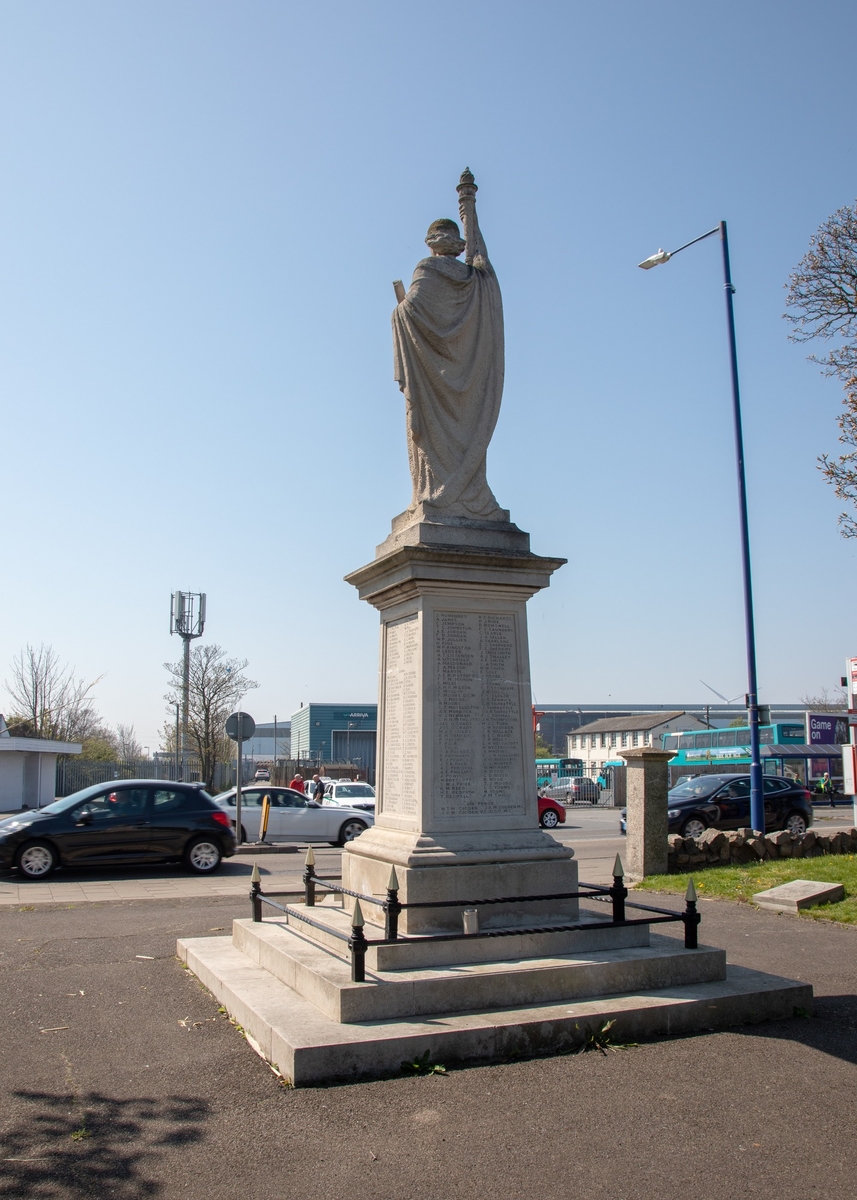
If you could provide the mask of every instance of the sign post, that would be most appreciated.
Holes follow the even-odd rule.
[[[242,841],[241,805],[242,785],[242,743],[254,736],[256,726],[253,718],[241,710],[229,716],[225,724],[225,731],[228,737],[236,742],[236,838],[239,849]]]
[[[846,676],[842,678],[842,685],[846,688],[848,711],[850,753],[848,757],[850,761],[844,761],[843,768],[843,791],[847,794],[851,790],[855,823],[857,823],[857,735],[854,730],[857,725],[857,658],[851,657],[846,659]],[[843,756],[847,753],[843,749]]]
[[[259,840],[260,844],[266,844],[266,837],[271,804],[270,795],[266,793],[262,798],[261,812],[260,835]]]

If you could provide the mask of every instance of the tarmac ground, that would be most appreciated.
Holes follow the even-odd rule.
[[[247,897],[252,866],[257,860],[266,890],[288,890],[300,887],[306,846],[287,846],[288,853],[261,853],[244,843],[239,854],[223,862],[219,871],[211,877],[193,876],[175,864],[160,866],[125,866],[67,870],[60,869],[42,881],[23,881],[16,871],[0,872],[0,909],[21,904],[68,903],[218,897]],[[566,823],[551,832],[558,840],[573,847],[579,866],[581,881],[610,886],[616,853],[624,854],[626,839],[619,834],[619,810],[586,806],[568,808]],[[815,812],[816,827],[827,830],[850,828],[855,822],[851,804]],[[314,847],[319,870],[323,875],[339,875],[341,850],[325,845]]]
[[[243,896],[197,897],[6,905],[0,925],[0,966],[4,1014],[0,1079],[0,1196],[16,1200],[149,1200],[515,1200],[532,1197],[548,1200],[794,1200],[855,1195],[854,1104],[857,1067],[857,928],[763,912],[727,902],[702,901],[701,941],[726,948],[730,961],[813,983],[817,998],[813,1016],[619,1049],[453,1070],[446,1075],[394,1078],[363,1084],[292,1090],[257,1056],[207,992],[174,957],[177,936],[222,935],[248,907]]]

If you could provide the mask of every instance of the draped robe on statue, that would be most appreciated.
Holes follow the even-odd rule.
[[[450,256],[432,256],[419,262],[409,290],[393,314],[395,378],[406,397],[408,448],[413,487],[411,513],[420,509],[432,519],[508,520],[508,514],[499,508],[486,480],[486,451],[497,421],[504,383],[504,345],[502,304],[498,280],[485,254],[478,254],[470,265]]]

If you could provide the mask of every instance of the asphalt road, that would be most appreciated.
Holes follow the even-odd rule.
[[[130,1200],[512,1200],[535,1197],[541,1200],[788,1200],[855,1195],[853,1109],[857,1069],[857,928],[764,913],[734,904],[703,900],[701,940],[725,947],[732,961],[813,982],[818,998],[814,1017],[642,1045],[613,1052],[512,1062],[432,1076],[296,1091],[285,1088],[173,954],[177,935],[221,935],[246,907],[239,897],[8,907],[0,923],[0,970],[4,1015],[0,1070],[0,1196],[16,1200],[77,1200],[108,1197]]]
[[[42,882],[21,881],[16,872],[0,873],[0,908],[22,904],[58,903],[63,904],[97,901],[147,900],[229,896],[246,897],[249,887],[249,878],[254,862],[258,862],[265,886],[271,891],[299,888],[305,849],[302,845],[295,853],[261,855],[244,846],[241,854],[224,861],[219,871],[209,879],[193,876],[175,864],[149,867],[105,867],[94,870],[59,870]],[[625,839],[619,834],[619,810],[579,806],[568,810],[566,824],[553,831],[557,839],[572,846],[579,864],[581,881],[609,886],[616,853],[624,854]],[[853,810],[851,806],[815,811],[816,826],[826,829],[845,828],[853,826]],[[342,851],[325,845],[314,848],[320,873],[338,875]]]
[[[243,847],[241,854],[225,861],[215,875],[209,878],[194,877],[177,865],[145,867],[105,867],[94,870],[59,870],[42,882],[21,881],[16,872],[0,873],[0,906],[49,903],[80,903],[86,901],[161,899],[247,895],[253,863],[257,861],[267,887],[274,890],[299,887],[306,846],[300,846],[297,853],[257,854],[249,847]],[[582,807],[569,810],[566,825],[553,832],[560,841],[572,845],[581,867],[581,879],[587,882],[609,884],[613,862],[624,841],[618,831],[619,811]],[[340,870],[341,850],[326,845],[314,847],[318,868],[322,874],[337,875]]]

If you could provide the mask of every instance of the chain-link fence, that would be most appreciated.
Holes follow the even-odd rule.
[[[596,767],[584,768],[582,775],[557,778],[541,790],[543,794],[567,806],[602,807],[612,808],[625,806],[626,798],[626,775],[627,767]]]
[[[64,797],[85,788],[101,783],[123,779],[153,779],[169,781],[202,782],[200,760],[195,756],[188,756],[184,764],[178,763],[173,755],[164,757],[132,759],[117,761],[97,761],[62,756],[57,760],[55,796]],[[234,764],[218,764],[215,770],[213,790],[219,791],[234,784],[235,769]],[[248,761],[244,765],[243,777],[251,779],[255,766],[254,762]]]

